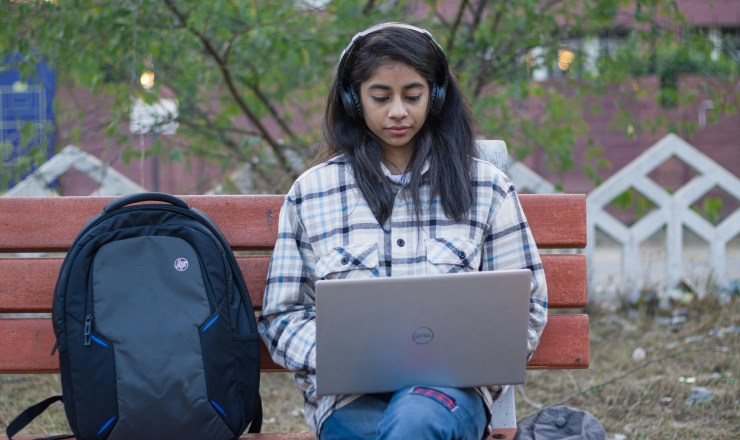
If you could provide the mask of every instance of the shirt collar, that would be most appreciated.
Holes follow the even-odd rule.
[[[392,175],[391,171],[389,170],[385,164],[381,161],[381,168],[385,176],[393,183],[397,185],[398,185],[398,182],[391,177]],[[428,171],[430,166],[430,162],[428,158],[424,163],[421,173],[422,177]]]

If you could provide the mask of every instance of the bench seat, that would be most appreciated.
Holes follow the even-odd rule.
[[[63,258],[20,258],[13,253],[66,252],[84,223],[102,210],[112,197],[42,197],[38,198],[0,198],[0,313],[50,313],[54,288]],[[277,236],[278,217],[283,201],[283,195],[265,196],[183,196],[185,202],[207,213],[221,229],[234,251],[271,251]],[[520,200],[539,249],[562,249],[583,248],[586,244],[586,222],[585,195],[520,195]],[[49,354],[55,340],[50,318],[0,318],[0,374],[57,373],[59,368],[58,358]],[[538,349],[527,365],[527,369],[583,369],[589,366],[588,316],[583,314],[552,314],[549,318]],[[583,308],[587,303],[586,256],[574,254],[543,254],[542,259],[548,285],[549,309],[566,309]],[[269,260],[268,254],[237,257],[256,310],[261,309]],[[314,439],[310,433],[267,433],[263,434],[246,434],[240,438],[267,440]],[[512,439],[516,431],[515,425],[506,422],[493,432],[491,438]],[[267,372],[286,371],[273,362],[263,345],[260,371]],[[507,420],[515,419],[512,393],[505,409]],[[29,440],[34,437],[15,437],[22,440]]]

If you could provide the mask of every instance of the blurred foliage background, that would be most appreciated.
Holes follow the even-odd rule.
[[[584,138],[590,148],[582,162],[583,173],[599,184],[599,170],[610,166],[599,143],[590,138],[583,112],[600,112],[598,105],[583,106],[588,97],[610,97],[620,108],[613,120],[628,139],[638,131],[665,130],[690,135],[698,126],[696,120],[678,120],[661,116],[642,120],[629,112],[627,103],[649,96],[666,109],[692,104],[702,93],[715,103],[710,119],[735,112],[739,97],[724,85],[737,80],[739,60],[717,48],[706,34],[688,27],[674,0],[331,0],[128,0],[109,2],[98,0],[0,0],[0,54],[11,55],[0,70],[17,69],[32,77],[36,63],[42,59],[56,70],[59,84],[90,89],[92,98],[104,101],[111,116],[105,120],[105,134],[125,161],[141,153],[133,136],[128,133],[128,116],[136,99],[151,102],[163,96],[175,98],[179,103],[178,136],[158,139],[144,154],[175,161],[198,159],[216,162],[229,171],[244,163],[254,175],[253,192],[283,192],[303,169],[320,143],[320,121],[328,88],[341,52],[354,33],[383,21],[403,21],[429,29],[443,48],[473,104],[482,137],[506,139],[512,154],[521,159],[536,152],[543,153],[549,168],[558,172],[573,170],[577,163],[572,148]],[[616,30],[629,29],[624,45],[594,55],[588,38],[611,35]],[[45,157],[42,146],[33,148],[2,177],[2,186]],[[652,90],[638,84],[641,76],[656,75],[660,83]],[[686,73],[702,78],[686,86],[678,81]],[[534,81],[543,71],[558,81]]]

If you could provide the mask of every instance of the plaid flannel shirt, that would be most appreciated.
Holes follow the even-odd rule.
[[[540,257],[511,181],[490,163],[475,159],[471,172],[475,199],[466,221],[458,224],[446,217],[439,199],[431,200],[425,166],[420,193],[423,206],[420,231],[415,226],[410,194],[392,178],[387,168],[382,167],[397,191],[391,216],[383,227],[377,222],[354,179],[349,164],[340,156],[310,169],[298,178],[287,195],[279,217],[278,237],[271,260],[259,326],[262,337],[275,363],[295,372],[295,379],[305,398],[304,414],[309,427],[318,438],[322,424],[334,411],[356,399],[360,395],[317,396],[315,392],[315,299],[314,282],[320,279],[388,277],[487,270],[516,269],[526,268],[532,270],[530,313],[527,343],[529,360],[536,348],[547,319],[547,290]],[[486,404],[489,423],[493,402],[505,391],[506,387],[489,387],[477,389]]]

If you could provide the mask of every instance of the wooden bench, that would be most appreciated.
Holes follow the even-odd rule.
[[[0,258],[0,313],[50,313],[54,288],[63,258],[14,258],[16,253],[66,252],[84,223],[101,210],[112,197],[40,197],[36,198],[0,198],[0,256],[11,258]],[[269,196],[184,196],[187,203],[202,210],[214,219],[235,251],[270,251],[275,244],[279,214],[284,196]],[[566,248],[583,248],[586,244],[586,208],[584,195],[521,195],[520,199],[536,242],[541,249]],[[49,355],[56,338],[49,318],[7,318],[0,320],[0,374],[59,373],[58,357]],[[528,369],[586,369],[589,364],[588,316],[583,314],[551,314],[538,349],[528,365]],[[574,254],[543,254],[542,258],[548,286],[550,309],[584,308],[587,303],[586,256]],[[261,309],[269,256],[237,257],[256,310]],[[265,440],[312,439],[313,435],[305,434],[252,434],[243,437]],[[491,438],[511,439],[516,431],[515,423],[507,422],[500,425]],[[285,371],[273,362],[263,345],[261,364],[262,372]],[[513,420],[513,394],[509,394],[510,405],[505,420]]]

